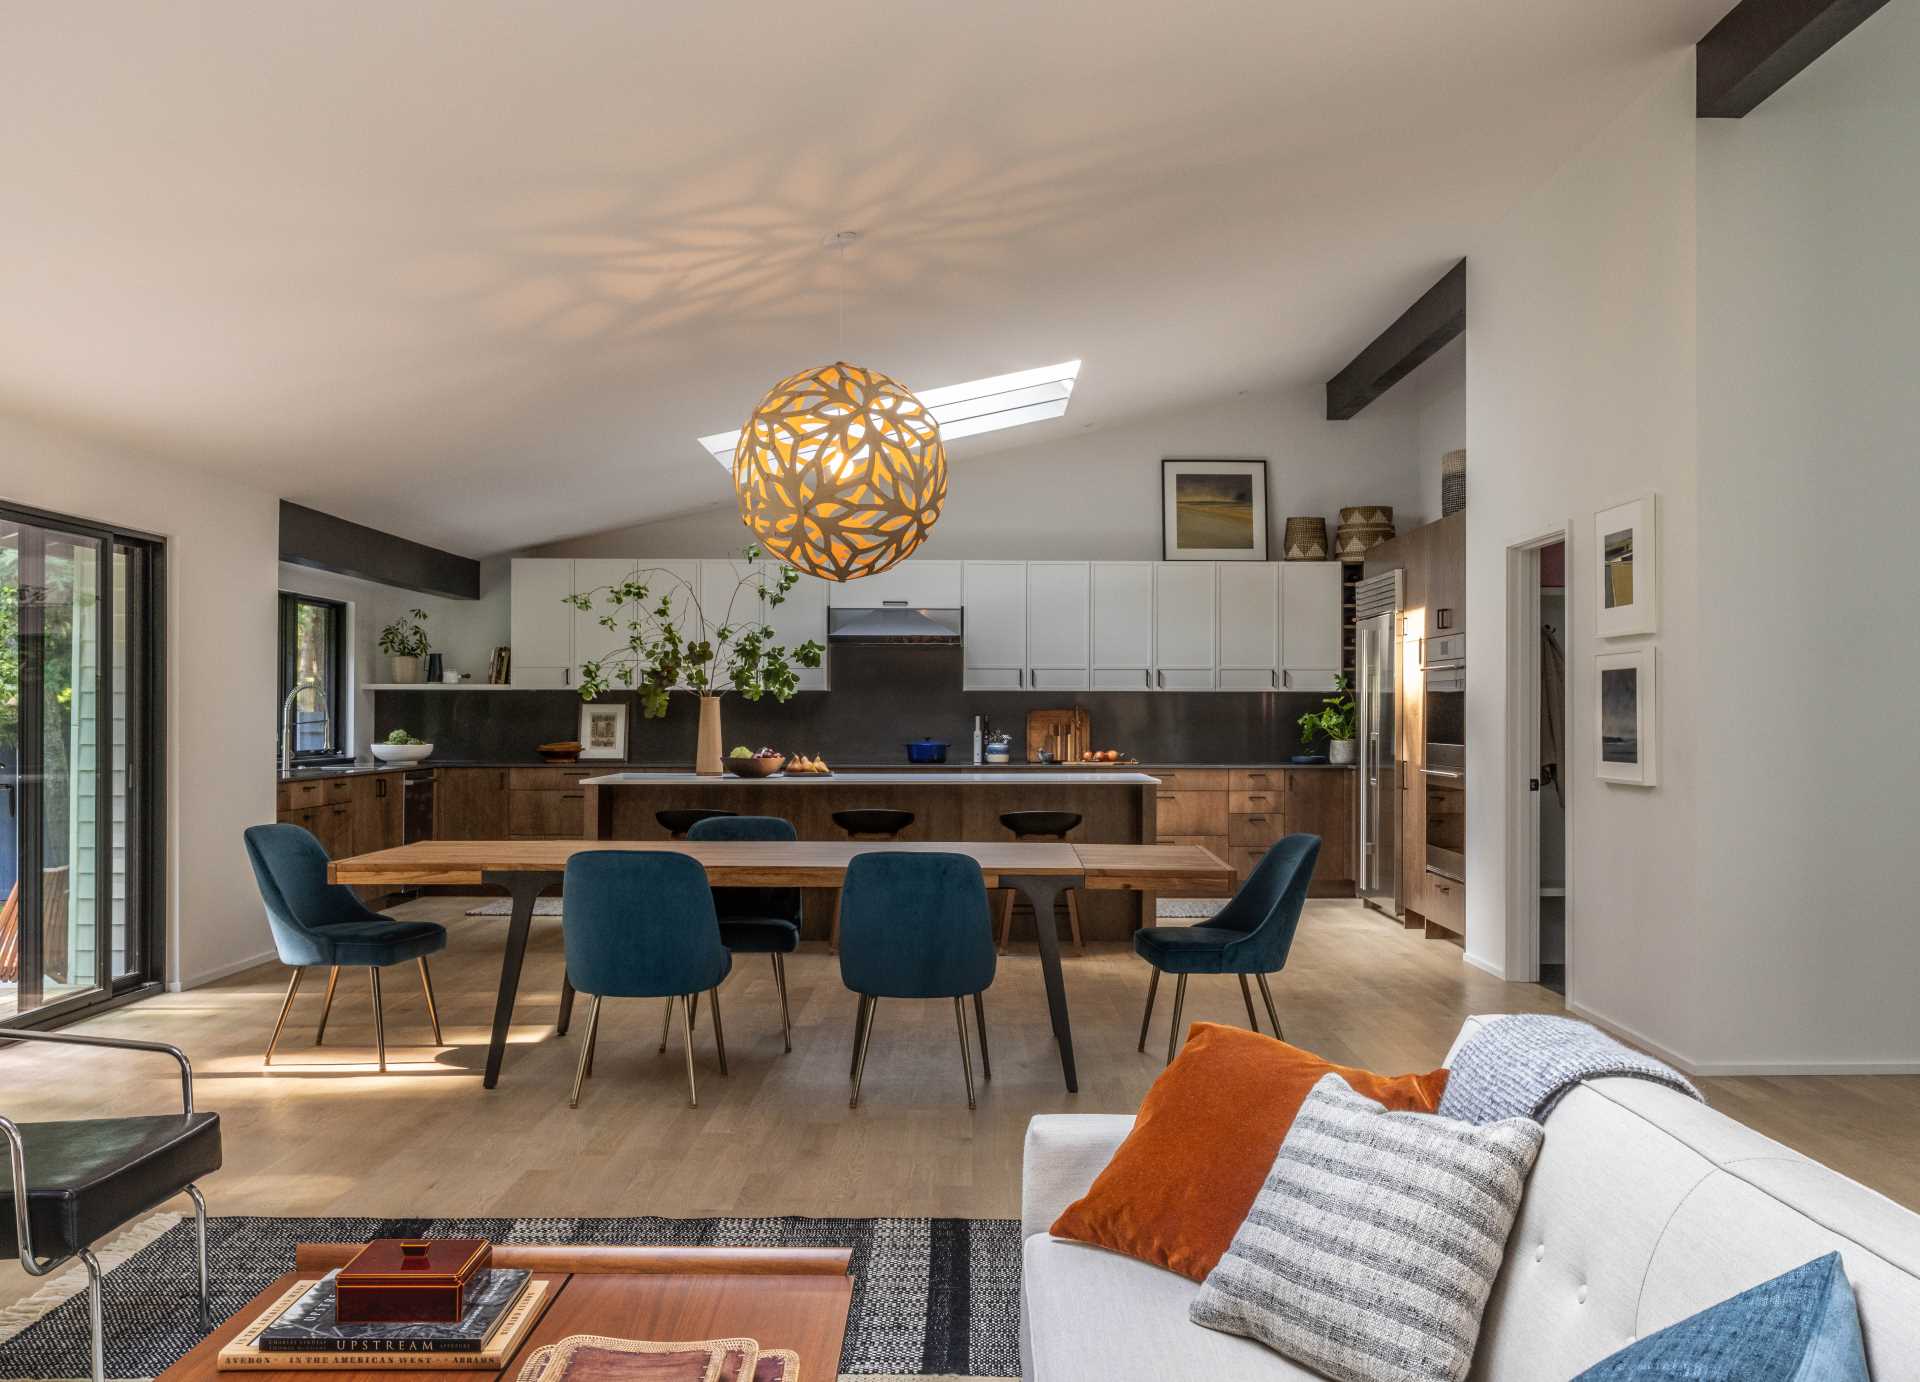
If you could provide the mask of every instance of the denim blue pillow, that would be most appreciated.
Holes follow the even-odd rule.
[[[1838,1253],[1830,1253],[1635,1342],[1580,1375],[1574,1382],[1636,1382],[1640,1379],[1658,1379],[1662,1382],[1869,1382],[1855,1300]]]

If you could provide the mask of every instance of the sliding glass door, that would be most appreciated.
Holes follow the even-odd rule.
[[[160,548],[149,540],[24,511],[0,510],[0,811],[0,1024],[25,1017],[47,1018],[100,1003],[158,980],[160,917],[158,882],[158,633],[155,618]]]

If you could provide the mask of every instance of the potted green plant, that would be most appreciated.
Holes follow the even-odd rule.
[[[1349,679],[1342,673],[1336,679],[1334,693],[1324,699],[1320,708],[1302,715],[1298,720],[1303,745],[1310,746],[1313,740],[1324,737],[1327,741],[1328,760],[1330,764],[1347,765],[1356,761],[1355,725],[1356,719],[1356,706]]]
[[[423,610],[414,608],[385,627],[379,635],[378,648],[391,658],[391,679],[397,683],[420,683],[423,679],[423,661],[430,648],[425,622],[429,615]]]
[[[655,719],[666,715],[671,691],[684,690],[697,696],[700,711],[695,771],[711,776],[723,773],[719,700],[729,690],[755,702],[767,694],[784,703],[798,690],[799,668],[819,668],[826,649],[813,639],[791,647],[782,644],[767,618],[799,581],[799,572],[779,563],[764,564],[760,549],[749,546],[744,553],[747,569],[725,595],[725,607],[707,611],[691,581],[660,567],[639,570],[631,579],[567,597],[570,606],[591,614],[599,606],[598,624],[618,642],[606,654],[580,664],[580,698],[590,700],[615,687],[638,691],[642,716]]]

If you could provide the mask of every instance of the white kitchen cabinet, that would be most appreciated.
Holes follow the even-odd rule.
[[[575,559],[573,563],[573,590],[576,595],[592,595],[591,610],[575,610],[573,614],[573,670],[568,684],[579,684],[581,663],[607,658],[628,646],[627,624],[633,607],[630,601],[615,609],[607,604],[605,587],[616,586],[631,579],[637,564],[631,557],[610,559]],[[611,614],[620,626],[618,631],[607,630],[599,621]]]
[[[962,561],[934,561],[910,558],[878,574],[853,581],[828,583],[829,606],[843,608],[875,608],[891,604],[909,608],[937,608],[950,609],[962,607]]]
[[[691,643],[705,636],[706,631],[697,602],[699,598],[699,561],[695,559],[655,559],[642,557],[636,559],[632,579],[646,586],[649,594],[639,602],[642,613],[656,607],[663,596],[671,599],[672,623],[684,641]],[[719,615],[706,611],[713,623],[718,623]],[[687,684],[682,680],[675,685],[683,687]]]
[[[751,563],[741,560],[704,560],[699,563],[700,599],[710,621],[717,626],[726,622],[738,626],[763,620],[773,629],[778,643],[791,649],[811,639],[824,647],[827,640],[827,603],[829,583],[803,574],[779,605],[763,604],[756,596],[756,585],[777,586],[781,565],[766,561]],[[799,690],[824,690],[828,688],[828,666],[824,656],[820,668],[796,667]],[[743,587],[738,583],[751,576],[755,580]]]
[[[510,683],[516,687],[553,688],[571,685],[574,673],[574,612],[567,603],[574,590],[574,560],[562,558],[514,558],[510,568],[509,638],[511,650]]]
[[[1090,687],[1097,690],[1149,690],[1153,680],[1154,564],[1150,562],[1096,561],[1089,563],[1090,609]]]
[[[1282,644],[1280,563],[1268,562],[1223,562],[1216,564],[1218,611],[1218,649],[1216,686],[1222,690],[1275,690],[1280,684]]]
[[[962,563],[963,648],[964,656],[963,690],[1023,690],[1027,685],[1027,564],[1023,562],[971,561]]]
[[[1342,568],[1339,562],[1293,562],[1277,564],[1282,574],[1282,684],[1286,689],[1301,691],[1331,691],[1342,666]]]
[[[1217,618],[1215,562],[1163,562],[1154,564],[1153,636],[1154,640],[1154,686],[1166,690],[1209,690],[1215,687],[1217,660]]]
[[[1091,618],[1091,571],[1089,562],[1027,562],[1027,641],[1031,688],[1039,690],[1081,690],[1090,688]]]

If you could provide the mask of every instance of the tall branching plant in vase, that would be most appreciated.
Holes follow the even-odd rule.
[[[766,559],[756,546],[744,551],[745,569],[716,611],[705,608],[693,583],[667,568],[643,568],[630,579],[566,597],[569,605],[582,612],[598,613],[597,623],[614,640],[604,655],[581,663],[580,696],[587,701],[615,688],[637,691],[643,718],[665,717],[673,691],[685,691],[697,697],[700,717],[695,771],[709,776],[722,773],[721,697],[730,691],[754,702],[768,695],[784,703],[799,689],[799,670],[820,667],[826,649],[812,638],[795,646],[784,645],[768,621],[772,610],[784,602],[801,577],[795,569]]]

